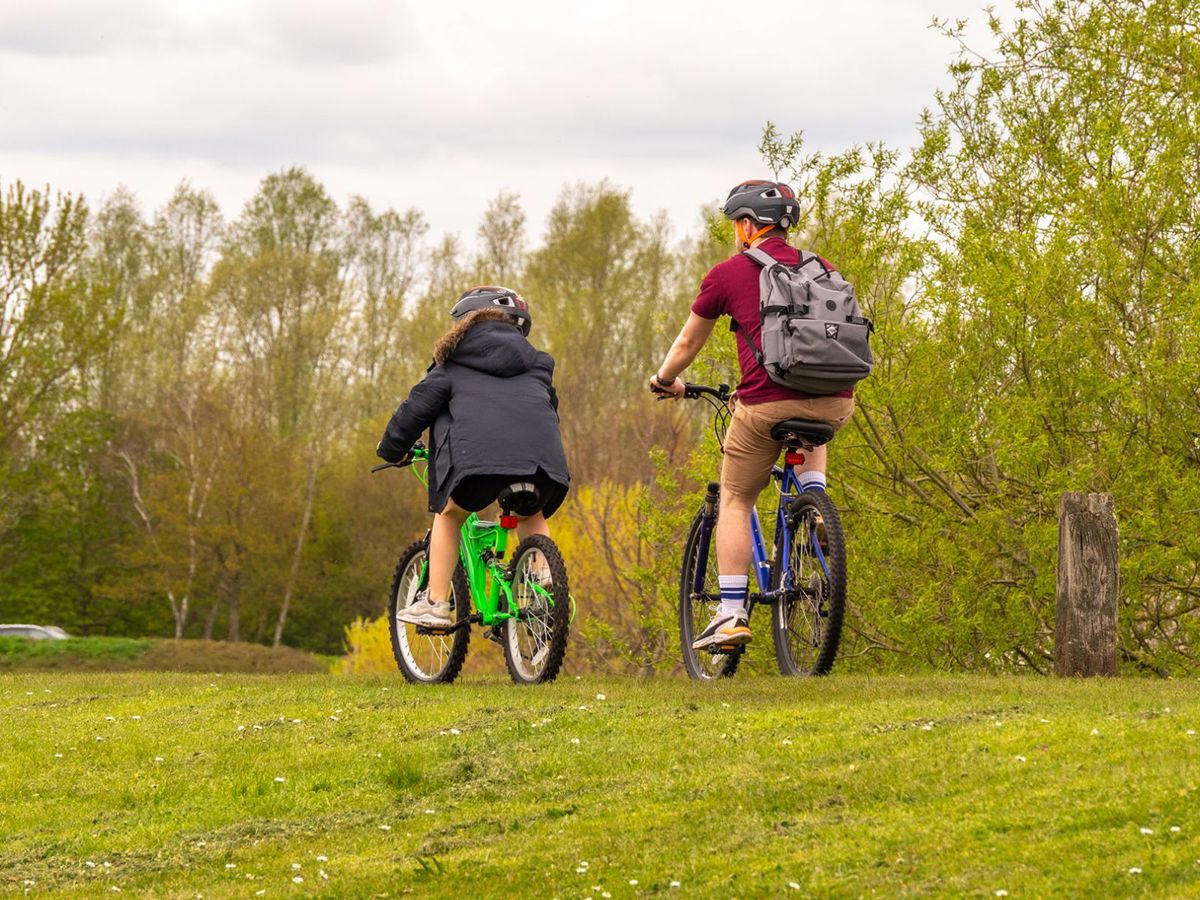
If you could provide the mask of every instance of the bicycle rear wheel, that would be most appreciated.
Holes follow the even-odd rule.
[[[570,597],[565,562],[558,548],[550,538],[543,535],[531,535],[523,540],[516,549],[507,574],[514,599],[520,611],[519,619],[508,619],[505,624],[503,646],[510,677],[518,684],[532,684],[548,682],[556,678],[565,656],[570,620]]]
[[[792,589],[786,597],[780,597],[773,607],[772,628],[778,666],[782,674],[789,676],[826,674],[832,669],[839,645],[846,600],[846,557],[843,531],[835,505],[824,491],[803,491],[794,502],[794,526],[790,530],[790,568]],[[777,546],[772,585],[777,591],[783,583],[782,548]],[[818,545],[826,560],[823,568],[816,551]]]
[[[393,653],[397,663],[406,680],[412,683],[450,683],[458,676],[467,655],[470,632],[469,625],[449,634],[421,633],[415,625],[398,621],[396,616],[415,600],[418,592],[427,586],[428,539],[415,542],[404,551],[397,566],[390,593],[388,615]],[[450,604],[457,622],[470,615],[470,590],[461,562],[456,568],[452,579]]]
[[[740,645],[733,652],[713,653],[707,649],[696,651],[692,646],[695,636],[704,630],[719,605],[720,590],[714,540],[715,519],[704,544],[702,530],[703,505],[694,518],[685,544],[679,593],[679,620],[681,649],[685,667],[690,678],[697,680],[706,680],[734,676],[745,650],[745,645]],[[707,551],[702,582],[703,590],[698,596],[694,590],[702,549]]]

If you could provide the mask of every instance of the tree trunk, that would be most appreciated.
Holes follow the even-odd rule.
[[[209,610],[207,615],[203,632],[203,640],[212,641],[217,616],[220,604],[218,600],[214,600]]]
[[[1068,492],[1061,497],[1059,509],[1059,552],[1056,593],[1055,671],[1058,676],[1117,675],[1118,532],[1112,495],[1107,494],[1087,494]]]
[[[311,516],[315,493],[315,485],[318,465],[315,454],[310,461],[307,481],[305,503],[302,519],[287,582],[285,588],[283,603],[274,631],[273,646],[277,647],[281,646],[283,633],[298,578],[303,549]]]
[[[240,642],[240,571],[236,571],[233,575],[229,583],[226,600],[228,615],[228,642]]]

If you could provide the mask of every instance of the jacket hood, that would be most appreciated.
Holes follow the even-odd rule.
[[[470,314],[440,339],[435,347],[434,357],[436,365],[443,366],[449,361],[498,377],[509,377],[524,373],[532,368],[537,358],[537,353],[508,315],[498,310],[484,309]]]

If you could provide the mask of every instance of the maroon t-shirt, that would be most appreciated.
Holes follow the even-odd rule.
[[[691,308],[692,312],[706,319],[716,319],[726,314],[738,323],[737,350],[742,379],[737,389],[738,400],[752,405],[771,401],[808,398],[814,395],[792,390],[772,381],[766,371],[758,362],[749,342],[755,347],[761,347],[761,334],[759,278],[762,268],[741,253],[714,266],[703,279],[699,293]],[[780,237],[772,237],[757,246],[778,261],[790,265],[799,264],[799,252]],[[853,397],[853,390],[846,390],[835,395],[843,397]]]

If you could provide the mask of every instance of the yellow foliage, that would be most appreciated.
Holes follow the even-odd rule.
[[[398,672],[393,652],[387,615],[370,620],[358,617],[345,629],[348,654],[333,665],[334,674],[382,674]]]

